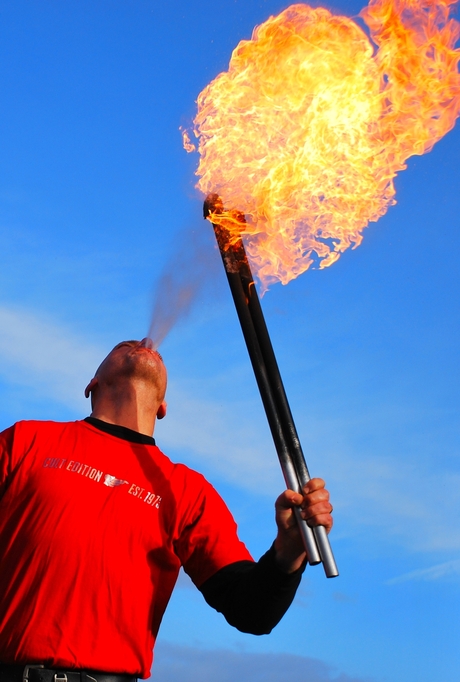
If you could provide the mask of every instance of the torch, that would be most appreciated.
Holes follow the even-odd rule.
[[[288,486],[296,491],[310,478],[292,418],[240,235],[247,237],[246,248],[262,283],[281,281],[284,285],[313,266],[322,269],[333,265],[348,248],[356,248],[363,240],[363,230],[382,216],[395,201],[394,177],[405,168],[408,157],[425,153],[453,127],[460,112],[460,48],[456,47],[460,32],[460,23],[450,16],[455,0],[431,0],[425,4],[407,0],[372,0],[360,14],[368,33],[351,18],[331,14],[327,9],[296,3],[256,27],[250,40],[242,40],[232,53],[228,70],[219,74],[199,93],[193,131],[197,146],[183,130],[184,148],[200,154],[197,188],[206,196],[205,213],[213,225],[274,441]],[[323,527],[311,531],[300,521],[310,564],[323,561],[327,576],[338,575]],[[227,205],[242,212],[224,211],[216,189]]]
[[[229,230],[216,219],[212,223],[238,316],[276,449],[287,487],[297,492],[307,483],[310,477],[289,405],[268,331],[243,243],[241,238],[231,237]],[[299,508],[294,509],[306,552],[308,563],[315,565],[322,562],[327,578],[336,577],[338,572],[325,528],[321,525],[311,529],[302,517]],[[204,217],[212,219],[223,212],[223,204],[217,194],[209,194],[204,203]],[[244,225],[244,215],[239,213],[232,218]]]

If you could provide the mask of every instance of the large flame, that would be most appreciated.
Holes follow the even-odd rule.
[[[394,202],[394,178],[411,155],[425,153],[453,127],[460,108],[459,50],[454,48],[460,35],[460,24],[449,16],[457,0],[372,0],[360,16],[369,28],[371,40],[353,20],[302,4],[293,5],[255,29],[251,40],[241,41],[232,54],[228,71],[220,74],[200,93],[194,131],[200,155],[198,188],[204,193],[217,192],[227,208],[244,212],[247,220],[243,233],[251,262],[261,282],[279,281],[286,283],[316,263],[321,268],[331,265],[347,247],[360,245],[363,228],[383,215]],[[234,220],[235,238],[241,234],[241,221]],[[194,146],[186,139],[189,150]]]

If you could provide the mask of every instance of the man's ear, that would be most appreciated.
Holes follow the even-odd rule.
[[[160,405],[157,411],[157,415],[156,415],[158,419],[162,419],[166,416],[167,408],[167,404],[164,400]]]
[[[93,377],[93,378],[90,382],[85,389],[84,394],[87,399],[90,395],[93,390],[98,383],[98,381],[97,377]]]

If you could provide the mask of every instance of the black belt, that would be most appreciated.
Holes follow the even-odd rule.
[[[115,674],[96,671],[82,670],[76,669],[72,670],[66,669],[49,669],[42,666],[33,664],[27,665],[6,664],[0,663],[0,682],[136,682],[138,677],[126,674]]]

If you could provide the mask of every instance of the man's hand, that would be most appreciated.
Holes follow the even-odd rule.
[[[313,478],[303,487],[303,495],[288,489],[279,496],[275,503],[276,517],[278,532],[275,542],[276,557],[279,565],[286,573],[291,573],[300,568],[306,557],[304,548],[293,509],[296,506],[300,507],[302,516],[310,526],[324,525],[328,534],[333,524],[331,513],[333,508],[329,501],[329,494],[325,487],[325,482],[319,478]]]

